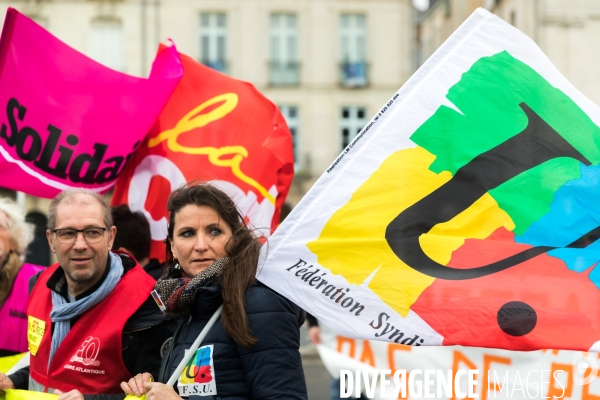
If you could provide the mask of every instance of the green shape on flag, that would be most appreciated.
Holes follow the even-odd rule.
[[[594,165],[600,163],[600,128],[564,93],[551,85],[533,69],[505,51],[492,56],[479,59],[448,92],[447,97],[461,112],[443,105],[411,136],[411,140],[437,157],[429,169],[437,173],[448,171],[454,175],[456,171],[480,154],[493,148],[523,131],[529,122],[518,104],[524,102]],[[555,191],[568,181],[580,178],[580,163],[574,159],[563,157],[546,162],[519,175],[488,192],[510,216],[515,224],[514,233],[518,235],[526,231],[530,224],[549,212]]]

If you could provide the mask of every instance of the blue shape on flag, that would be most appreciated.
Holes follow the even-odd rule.
[[[548,213],[534,223],[521,235],[515,237],[515,242],[537,246],[564,247],[583,236],[588,232],[600,226],[600,166],[587,166],[580,164],[581,175],[579,179],[572,180],[567,182],[555,192],[554,200]],[[570,270],[580,273],[587,270],[600,260],[600,239],[584,248],[562,248],[550,251],[548,255],[561,259]],[[600,289],[600,267],[595,267],[588,278]]]

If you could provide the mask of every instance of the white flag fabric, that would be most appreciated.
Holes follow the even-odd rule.
[[[600,245],[600,167],[600,110],[565,79],[530,38],[492,14],[479,8],[381,109],[318,180],[263,248],[258,279],[292,300],[344,336],[418,346],[435,345],[458,345],[526,350],[546,348],[582,350],[595,350],[600,337]]]

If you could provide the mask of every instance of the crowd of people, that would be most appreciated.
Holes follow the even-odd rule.
[[[10,328],[0,330],[0,356],[30,351],[29,365],[9,375],[0,373],[0,390],[17,389],[56,393],[60,399],[123,399],[127,395],[146,395],[147,399],[203,398],[208,399],[307,399],[307,393],[299,350],[300,332],[305,313],[297,306],[256,280],[260,244],[229,195],[209,184],[191,184],[173,192],[168,203],[169,220],[166,238],[166,264],[150,258],[150,228],[143,214],[131,212],[127,206],[110,207],[104,197],[86,189],[69,189],[56,196],[50,203],[46,236],[57,263],[47,268],[23,262],[25,249],[32,238],[32,229],[25,221],[18,206],[6,199],[0,202],[0,323]]]

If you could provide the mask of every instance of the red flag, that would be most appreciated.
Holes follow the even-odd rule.
[[[277,226],[280,209],[287,195],[293,176],[293,156],[291,135],[283,117],[277,107],[250,84],[232,78],[198,63],[189,57],[180,54],[184,69],[184,76],[147,137],[133,157],[117,183],[112,201],[114,205],[127,203],[133,211],[142,211],[150,221],[152,237],[151,257],[165,260],[163,241],[167,233],[167,221],[166,202],[171,191],[191,180],[212,181],[232,197],[249,223],[265,237]]]

